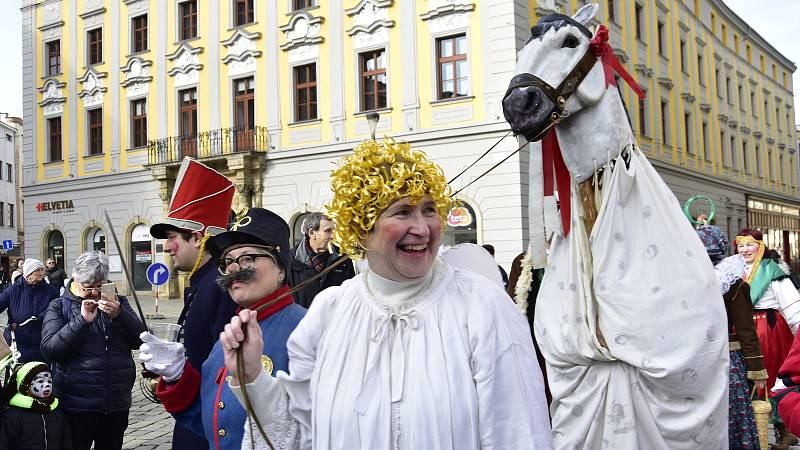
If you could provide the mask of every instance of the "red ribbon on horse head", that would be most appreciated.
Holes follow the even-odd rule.
[[[571,185],[570,176],[561,153],[555,129],[553,127],[542,140],[544,181],[544,196],[550,196],[554,194],[554,180],[558,187],[560,214],[564,237],[568,236],[571,228]],[[614,77],[614,72],[620,75],[640,98],[644,99],[646,95],[638,84],[622,65],[615,55],[608,42],[609,38],[608,30],[604,25],[600,25],[590,43],[590,47],[594,54],[600,59],[604,71],[606,88],[610,85],[616,86],[616,81]]]
[[[605,76],[606,87],[610,85],[616,85],[616,81],[613,75],[613,71],[619,74],[640,98],[644,99],[646,95],[630,74],[627,71],[617,58],[608,42],[609,38],[609,33],[607,28],[603,25],[599,25],[595,34],[590,43],[590,47],[596,56],[601,60]]]

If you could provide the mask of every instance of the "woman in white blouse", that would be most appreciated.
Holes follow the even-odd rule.
[[[767,372],[767,389],[772,389],[781,366],[792,345],[794,337],[800,323],[800,295],[788,276],[773,260],[763,257],[766,250],[761,231],[756,229],[742,229],[736,237],[737,252],[743,257],[745,264],[744,280],[749,283],[754,312],[754,319],[763,357],[764,366]],[[788,432],[777,413],[777,405],[773,405],[773,418],[779,444],[788,446],[796,444],[798,440],[794,435]]]
[[[527,324],[500,287],[480,275],[454,268],[437,257],[443,221],[450,206],[450,193],[441,169],[406,143],[364,141],[332,174],[333,201],[326,208],[337,225],[335,239],[344,254],[367,257],[368,270],[343,284],[321,292],[288,341],[289,372],[267,373],[260,363],[261,333],[252,311],[241,311],[220,336],[233,389],[242,402],[241,382],[247,383],[247,392],[254,411],[274,448],[331,449],[551,449],[552,442],[542,380]],[[264,440],[249,419],[242,448],[266,448]],[[236,371],[235,351],[243,346],[244,374]]]

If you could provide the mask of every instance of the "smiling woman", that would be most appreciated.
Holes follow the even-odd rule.
[[[552,445],[541,372],[536,361],[527,324],[500,287],[480,275],[453,267],[436,257],[451,200],[442,170],[421,152],[404,143],[369,141],[360,144],[332,174],[334,196],[326,211],[336,224],[334,240],[350,257],[367,257],[368,270],[338,286],[320,292],[288,341],[289,371],[265,372],[257,354],[264,342],[255,312],[243,311],[231,321],[220,338],[233,392],[244,402],[239,381],[247,382],[249,403],[258,421],[246,422],[243,448],[267,448],[266,437],[277,448],[341,448],[408,449],[425,448],[458,449],[551,449]],[[234,355],[241,346],[244,362],[243,373],[238,373]]]

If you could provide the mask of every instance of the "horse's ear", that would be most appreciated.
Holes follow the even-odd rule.
[[[599,5],[596,3],[591,3],[584,6],[578,10],[572,18],[578,22],[586,26],[590,20],[594,17],[599,9]]]

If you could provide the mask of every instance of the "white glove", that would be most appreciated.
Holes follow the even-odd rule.
[[[777,378],[774,387],[770,390],[773,392],[778,392],[782,390],[787,388],[781,378]]]
[[[183,372],[186,358],[183,344],[176,342],[171,342],[163,340],[145,331],[141,333],[139,337],[143,342],[140,348],[139,360],[143,363],[146,369],[163,377],[166,382],[173,382],[180,378]]]

